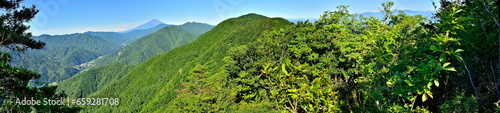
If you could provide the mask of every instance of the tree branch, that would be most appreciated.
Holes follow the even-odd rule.
[[[476,96],[478,96],[478,98],[477,98],[479,103],[480,102],[481,102],[478,94],[476,90],[473,82],[471,76],[470,71],[469,71],[467,66],[466,66],[465,62],[462,57],[460,53],[459,52],[460,58],[462,61],[462,62],[464,65],[466,69],[466,70],[468,73],[472,87],[474,91]]]

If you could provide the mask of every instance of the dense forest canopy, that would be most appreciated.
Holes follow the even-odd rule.
[[[178,98],[183,100],[175,109],[199,112],[209,111],[256,110],[251,108],[259,107],[284,112],[335,112],[339,111],[370,112],[399,112],[403,111],[424,112],[493,112],[498,111],[498,99],[497,75],[499,69],[499,39],[498,10],[497,1],[477,1],[472,0],[458,1],[448,1],[442,0],[435,16],[429,19],[419,15],[410,16],[393,8],[394,3],[390,2],[381,3],[381,10],[386,15],[382,18],[367,17],[350,13],[347,6],[338,6],[336,11],[326,11],[318,21],[313,22],[305,21],[263,33],[264,37],[257,37],[255,42],[233,47],[224,59],[226,63],[225,68],[220,75],[209,74],[210,64],[199,64],[192,68],[187,79],[183,84],[184,88],[178,91]],[[222,78],[212,76],[222,76]]]

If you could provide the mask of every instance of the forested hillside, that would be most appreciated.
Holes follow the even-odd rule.
[[[120,98],[120,106],[88,106],[83,112],[148,112],[161,111],[184,112],[336,112],[344,111],[349,112],[500,112],[498,104],[499,97],[497,79],[499,67],[499,40],[498,7],[496,1],[472,1],[458,2],[442,1],[432,21],[420,15],[411,16],[401,11],[394,10],[392,2],[382,3],[381,10],[385,15],[381,18],[359,16],[350,13],[347,6],[338,6],[337,10],[325,12],[318,21],[292,23],[280,18],[269,18],[255,14],[250,14],[223,21],[210,31],[202,35],[192,43],[173,49],[166,53],[150,59],[135,68],[123,77],[88,97],[113,97]]]
[[[206,72],[215,76],[212,77],[222,77],[217,75],[221,75],[224,69],[222,58],[228,54],[228,50],[233,47],[245,44],[247,42],[255,41],[256,37],[261,37],[263,32],[282,27],[290,23],[284,19],[278,18],[271,19],[260,15],[253,14],[249,14],[236,18],[234,18],[223,21],[214,28],[201,36],[193,42],[183,46],[174,49],[164,54],[152,58],[135,68],[119,80],[109,84],[108,86],[88,97],[116,97],[120,98],[120,105],[115,107],[103,106],[89,106],[87,111],[100,112],[114,111],[121,112],[135,112],[170,111],[175,110],[176,103],[182,102],[180,100],[176,100],[177,96],[176,90],[182,87],[182,81],[190,74],[192,69],[198,64],[207,64],[209,68]],[[217,92],[228,94],[229,92]],[[224,103],[222,100],[220,104]]]
[[[108,42],[99,37],[83,34],[72,34],[68,35],[57,35],[53,36],[47,35],[43,35],[32,38],[43,42],[47,42],[47,45],[41,50],[28,50],[24,52],[16,52],[12,51],[2,48],[2,49],[11,54],[13,62],[9,63],[14,66],[21,66],[34,71],[42,75],[37,81],[41,82],[42,84],[56,82],[67,79],[68,78],[79,72],[77,66],[82,63],[90,61],[102,55],[118,50],[120,47],[119,45]]]
[[[106,86],[107,84],[119,79],[133,69],[131,65],[138,65],[149,58],[162,54],[174,48],[191,42],[200,35],[196,33],[203,33],[213,28],[211,25],[200,23],[189,22],[179,26],[167,26],[155,33],[140,39],[133,43],[103,57],[92,62],[96,62],[97,65],[104,65],[102,66],[87,70],[67,80],[62,81],[59,85],[58,91],[65,91],[69,97],[84,97]]]
[[[131,44],[124,47],[117,51],[107,55],[100,59],[93,61],[97,66],[101,66],[106,65],[113,62],[119,62],[128,65],[138,65],[143,62],[150,58],[164,53],[176,47],[189,43],[193,41],[201,34],[198,33],[203,33],[213,28],[213,26],[201,23],[186,23],[179,26],[168,26],[163,28],[152,34],[139,39]]]
[[[185,23],[181,25],[179,25],[179,27],[185,30],[195,34],[198,35],[200,35],[210,30],[215,27],[215,26],[203,23],[193,22],[189,22]]]
[[[57,49],[62,49],[62,47],[74,46],[83,49],[97,53],[99,55],[101,55],[115,51],[121,47],[117,44],[114,44],[109,42],[105,40],[100,37],[84,34],[80,34],[76,33],[78,34],[60,35],[53,35],[55,36],[47,35],[43,35],[35,37],[33,37],[33,39],[38,40],[45,42],[49,42],[43,50],[53,52],[50,50]]]
[[[135,67],[133,66],[126,65],[119,63],[112,63],[107,65],[91,69],[79,74],[72,77],[59,83],[58,84],[58,90],[63,91],[68,95],[68,97],[74,98],[78,98],[85,97],[90,94],[101,89],[105,86],[112,82],[112,81],[120,79],[122,77]]]

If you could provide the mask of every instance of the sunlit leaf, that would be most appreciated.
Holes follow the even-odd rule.
[[[422,102],[425,102],[427,99],[427,95],[425,93],[422,97]]]
[[[434,84],[439,87],[439,83],[437,79],[434,79]]]
[[[452,71],[456,71],[454,67],[450,67],[446,68],[443,68],[443,70]]]
[[[442,67],[444,68],[448,66],[448,65],[452,63],[447,62],[445,63],[444,63]]]

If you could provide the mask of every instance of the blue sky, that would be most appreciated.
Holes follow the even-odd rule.
[[[179,25],[190,21],[201,22],[215,25],[228,18],[236,17],[250,13],[255,13],[264,15],[270,17],[297,18],[318,18],[324,11],[331,10],[335,10],[337,5],[350,5],[349,9],[351,13],[378,12],[382,2],[386,2],[388,0],[132,0],[35,0],[25,0],[21,5],[36,5],[40,12],[30,24],[32,26],[30,30],[34,35],[47,34],[55,35],[56,34],[62,34],[79,33],[87,31],[122,31],[133,28],[152,19],[158,19],[168,24],[174,24]],[[431,0],[392,0],[395,4],[395,8],[402,10],[434,10],[432,4]]]

